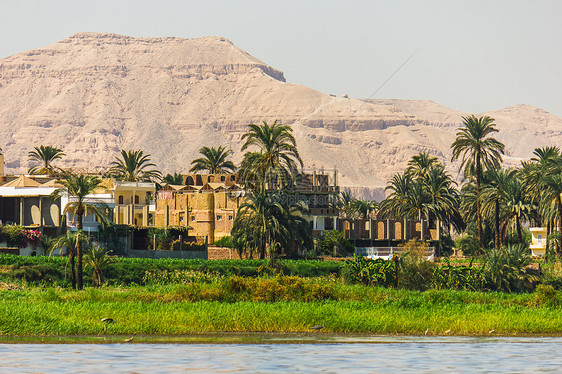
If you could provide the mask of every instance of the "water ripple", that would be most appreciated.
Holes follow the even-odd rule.
[[[441,338],[385,337],[379,341],[354,344],[341,343],[327,344],[0,344],[0,373],[109,373],[113,372],[128,373],[212,372],[217,373],[249,372],[256,373],[286,372],[307,373],[394,373],[445,372],[472,373],[476,372],[503,373],[562,372],[562,358],[558,353],[562,347],[562,338]]]

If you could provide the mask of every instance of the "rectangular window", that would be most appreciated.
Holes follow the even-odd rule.
[[[196,219],[195,215],[194,217],[193,215],[191,218],[192,221],[195,221]]]
[[[216,218],[217,221],[221,221],[222,219],[222,215],[217,215]]]
[[[234,219],[233,215],[229,215],[229,221],[233,221],[233,217]]]
[[[541,245],[542,243],[542,234],[538,234],[537,238],[538,240],[538,244]]]

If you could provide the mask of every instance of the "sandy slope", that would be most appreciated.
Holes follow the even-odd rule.
[[[297,84],[285,83],[284,74],[253,57],[220,36],[191,39],[167,38],[136,38],[112,34],[79,33],[47,47],[22,53],[0,60],[0,146],[4,150],[8,172],[23,172],[28,168],[27,153],[34,145],[52,145],[62,147],[67,155],[63,165],[91,169],[107,166],[120,149],[144,149],[164,172],[185,171],[201,146],[227,145],[233,149],[235,162],[241,160],[240,139],[248,123],[280,121],[293,125],[301,154],[308,167],[337,168],[340,172],[340,184],[376,198],[375,189],[384,185],[393,173],[403,169],[410,156],[424,149],[448,162],[450,158],[450,145],[464,113],[428,101],[374,100],[367,102],[350,98],[333,97]],[[562,143],[562,119],[540,109],[523,104],[488,113],[495,118],[500,130],[498,138],[505,142],[509,153],[508,164],[515,165],[522,158],[529,157],[535,147]],[[450,165],[451,171],[456,172],[455,165]]]

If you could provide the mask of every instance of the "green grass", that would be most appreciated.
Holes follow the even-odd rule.
[[[310,332],[310,326],[327,321],[322,333],[407,334],[423,335],[427,329],[429,335],[453,334],[458,335],[488,335],[492,329],[494,334],[509,335],[543,334],[562,335],[562,309],[558,303],[546,303],[536,294],[513,295],[500,293],[482,293],[458,291],[433,291],[421,292],[358,286],[337,286],[331,299],[310,302],[292,301],[259,302],[253,301],[191,301],[186,301],[186,286],[171,286],[89,289],[81,292],[55,288],[33,288],[22,290],[0,291],[1,336],[105,335],[147,334],[152,335],[170,334],[174,335],[200,333],[231,332]],[[110,317],[118,321],[104,331],[102,317]],[[220,285],[212,284],[204,287],[209,290]]]

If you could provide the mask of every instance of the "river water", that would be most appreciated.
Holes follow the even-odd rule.
[[[239,372],[268,373],[275,372],[326,373],[417,373],[421,372],[504,373],[562,372],[562,338],[530,338],[396,337],[334,337],[329,341],[298,343],[216,344],[191,344],[171,343],[149,344],[144,343],[98,344],[0,344],[0,373],[169,373],[188,372],[215,373]]]

